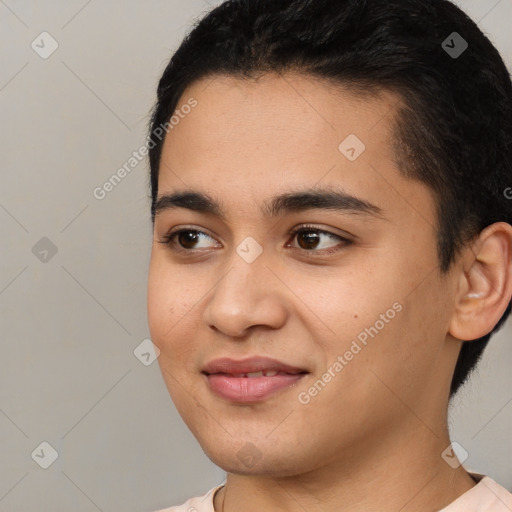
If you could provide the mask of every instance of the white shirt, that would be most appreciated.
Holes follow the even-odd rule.
[[[478,482],[475,486],[463,494],[448,506],[438,512],[512,512],[512,494],[488,476],[472,473],[471,474]],[[213,499],[215,492],[219,490],[227,483],[225,481],[201,496],[192,498],[181,505],[159,510],[158,512],[215,512],[213,504]]]

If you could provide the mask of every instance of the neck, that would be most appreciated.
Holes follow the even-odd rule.
[[[241,510],[252,512],[264,510],[271,512],[326,512],[330,511],[357,512],[377,511],[382,512],[421,512],[441,510],[475,485],[474,481],[462,466],[454,470],[440,455],[450,443],[447,430],[440,436],[436,436],[428,429],[421,425],[407,435],[397,436],[392,447],[376,441],[373,446],[366,444],[363,450],[347,450],[332,463],[298,475],[282,476],[227,474],[226,485],[215,495],[214,506],[216,512],[235,512]]]

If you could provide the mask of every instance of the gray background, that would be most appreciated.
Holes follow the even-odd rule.
[[[196,0],[111,1],[85,0],[43,2],[0,0],[0,106],[2,119],[0,193],[1,266],[0,283],[0,316],[2,357],[0,365],[0,511],[153,511],[201,494],[224,479],[225,473],[209,461],[174,409],[156,363],[146,367],[132,353],[149,334],[146,318],[146,282],[151,240],[146,160],[140,163],[101,201],[92,194],[145,143],[147,121],[158,79],[172,53],[194,20],[216,3]],[[453,438],[470,453],[465,467],[487,474],[512,491],[512,391],[510,373],[512,360],[511,321],[487,349],[478,373],[454,401],[450,417]],[[509,24],[512,17],[512,0],[461,1],[457,3],[481,26],[501,52],[508,66],[512,70],[512,41]],[[43,30],[49,32],[59,45],[53,54],[44,60],[30,46]],[[58,452],[58,459],[47,469],[42,469],[31,456],[32,452],[50,454],[35,450],[45,440]]]

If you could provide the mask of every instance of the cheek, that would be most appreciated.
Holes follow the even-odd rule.
[[[158,361],[164,377],[170,390],[176,386],[173,377],[181,381],[189,378],[190,374],[196,371],[194,355],[198,352],[199,338],[196,334],[199,324],[198,320],[200,299],[204,292],[197,284],[183,276],[179,269],[166,263],[162,258],[152,257],[148,278],[147,301],[147,313],[149,329],[152,341],[160,350]]]
[[[388,271],[377,267],[369,262],[361,262],[357,269],[333,272],[331,276],[323,276],[321,281],[314,279],[299,279],[294,291],[301,299],[309,311],[308,316],[313,324],[318,326],[314,329],[332,358],[341,355],[350,348],[351,342],[359,337],[364,342],[365,338],[369,338],[367,331],[378,321],[379,332],[384,324],[387,329],[388,323],[383,324],[379,317],[389,311],[385,319],[390,323],[397,314],[393,305],[401,295],[399,288],[399,281],[392,279]]]
[[[160,261],[162,257],[152,256],[149,271],[147,293],[147,311],[149,328],[154,342],[166,343],[168,339],[172,339],[175,332],[179,326],[178,322],[192,312],[194,302],[189,295],[193,293],[179,277],[179,271]]]
[[[400,403],[415,403],[432,381],[432,375],[439,371],[444,339],[444,324],[448,307],[443,311],[435,300],[427,280],[412,293],[405,291],[395,294],[402,309],[379,332],[374,338],[368,338],[368,346],[362,351],[363,357],[357,360],[368,367],[360,369],[365,371],[369,380],[368,396],[376,402],[389,403],[400,409]],[[348,370],[356,372],[356,365]]]
[[[332,366],[339,356],[343,358],[343,369],[336,381],[346,389],[351,389],[356,395],[367,394],[377,378],[371,373],[370,368],[378,375],[393,377],[401,371],[402,362],[410,357],[414,340],[415,310],[411,311],[411,297],[406,297],[410,290],[400,277],[401,273],[396,263],[388,265],[382,257],[378,266],[369,262],[360,265],[358,269],[329,280],[327,286],[310,288],[307,294],[305,287],[302,292],[308,299],[308,304],[319,319],[318,339],[322,342],[326,367]]]
[[[160,354],[157,360],[163,378],[170,396],[179,411],[186,413],[188,403],[187,398],[183,393],[183,387],[189,375],[186,370],[187,366],[187,354],[190,354],[191,340],[183,330],[186,318],[186,308],[183,302],[179,297],[185,297],[176,286],[175,280],[172,276],[177,274],[165,270],[158,262],[152,259],[148,278],[147,301],[147,312],[149,329],[152,342],[159,348]]]
[[[169,280],[162,271],[161,267],[152,255],[148,277],[147,298],[147,308],[148,324],[152,340],[162,350],[161,343],[165,330],[169,328],[174,312],[172,301],[172,296],[169,292]]]

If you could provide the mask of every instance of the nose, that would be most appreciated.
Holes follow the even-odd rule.
[[[207,300],[207,304],[204,311],[204,320],[206,325],[230,337],[244,337],[248,330],[257,326],[275,329],[282,327],[286,320],[287,315],[286,298],[286,287],[281,280],[276,277],[279,273],[279,269],[269,261],[264,252],[253,261],[246,260],[233,250],[233,255],[230,259],[226,270],[217,282]]]

